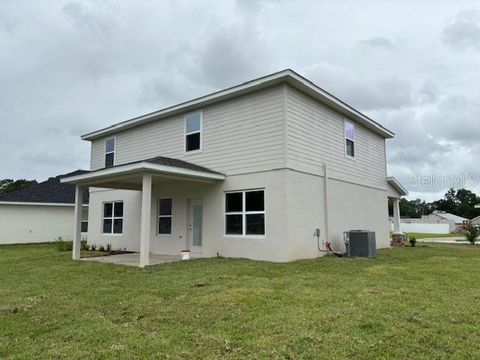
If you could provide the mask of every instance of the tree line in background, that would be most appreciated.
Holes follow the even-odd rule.
[[[37,180],[29,180],[21,179],[17,180],[9,179],[2,179],[4,180],[0,180],[0,196],[32,185],[37,184]]]
[[[480,209],[475,208],[475,205],[480,204],[480,197],[471,191],[466,189],[456,189],[451,188],[445,193],[444,198],[439,200],[428,203],[419,199],[414,200],[400,199],[400,212],[402,217],[415,218],[419,218],[423,215],[427,215],[436,210],[450,213],[469,219],[480,216]]]

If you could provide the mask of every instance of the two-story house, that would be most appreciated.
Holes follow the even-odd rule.
[[[388,198],[396,199],[394,210],[398,219],[398,199],[407,193],[395,179],[387,178],[385,141],[395,134],[291,70],[285,70],[83,135],[81,139],[91,141],[91,172],[62,180],[77,185],[77,210],[73,258],[79,259],[79,249],[82,188],[90,187],[90,202],[88,236],[89,242],[140,252],[140,266],[149,265],[149,254],[179,254],[182,249],[190,249],[194,256],[211,257],[215,256],[238,257],[274,261],[286,261],[319,256],[326,240],[330,241],[334,250],[343,250],[343,232],[353,229],[375,230],[378,247],[389,247]]]

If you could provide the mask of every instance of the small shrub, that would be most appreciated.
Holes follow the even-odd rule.
[[[470,225],[467,227],[467,231],[465,234],[467,241],[468,241],[473,245],[475,244],[476,240],[479,235],[479,230],[477,227]]]
[[[102,245],[100,245],[98,250],[102,252],[106,251],[105,250],[104,246]]]
[[[81,240],[81,250],[89,250],[89,247],[87,243],[87,241],[85,238]]]
[[[411,236],[411,238],[410,236],[408,240],[409,242],[411,247],[415,247],[416,245],[417,240],[415,236]]]
[[[54,242],[56,247],[58,251],[71,251],[73,248],[73,242],[71,241],[66,241],[60,236],[56,238]]]
[[[90,251],[95,251],[96,249],[96,245],[95,244],[91,244],[90,247]]]
[[[112,249],[112,247],[110,243],[106,245],[106,250],[105,248],[106,252],[110,253]]]

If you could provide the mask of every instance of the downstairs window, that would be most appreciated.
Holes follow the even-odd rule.
[[[104,202],[103,207],[103,234],[123,234],[123,201],[114,201],[112,202]]]
[[[243,191],[229,192],[225,194],[225,234],[228,235],[253,236],[261,236],[265,235],[265,211],[264,190],[249,190]]]

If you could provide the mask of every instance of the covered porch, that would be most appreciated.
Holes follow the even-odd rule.
[[[158,157],[142,161],[115,166],[94,171],[84,174],[62,179],[62,182],[76,184],[75,201],[75,214],[72,259],[76,260],[80,259],[82,207],[83,190],[88,187],[95,188],[126,190],[140,191],[139,204],[139,212],[128,216],[138,218],[139,226],[138,235],[129,235],[140,239],[128,239],[132,242],[138,242],[138,254],[128,254],[126,261],[130,264],[136,261],[139,266],[143,267],[167,259],[167,257],[160,258],[155,254],[151,254],[151,242],[156,230],[157,219],[153,218],[157,209],[154,189],[165,188],[175,188],[178,184],[178,189],[193,188],[208,188],[224,180],[225,175],[197,165],[176,159]],[[201,238],[202,227],[191,223],[197,219],[187,222],[186,217],[181,219],[185,222],[185,232],[194,233]],[[202,202],[200,205],[193,209],[195,213],[201,212],[197,218],[202,219]],[[114,218],[109,225],[114,228]],[[114,254],[111,260],[116,262]]]
[[[401,217],[400,210],[400,200],[402,196],[408,196],[408,191],[402,186],[398,180],[393,177],[387,177],[388,190],[387,194],[389,203],[393,206],[393,230],[394,234],[402,234],[400,226],[400,221]]]

